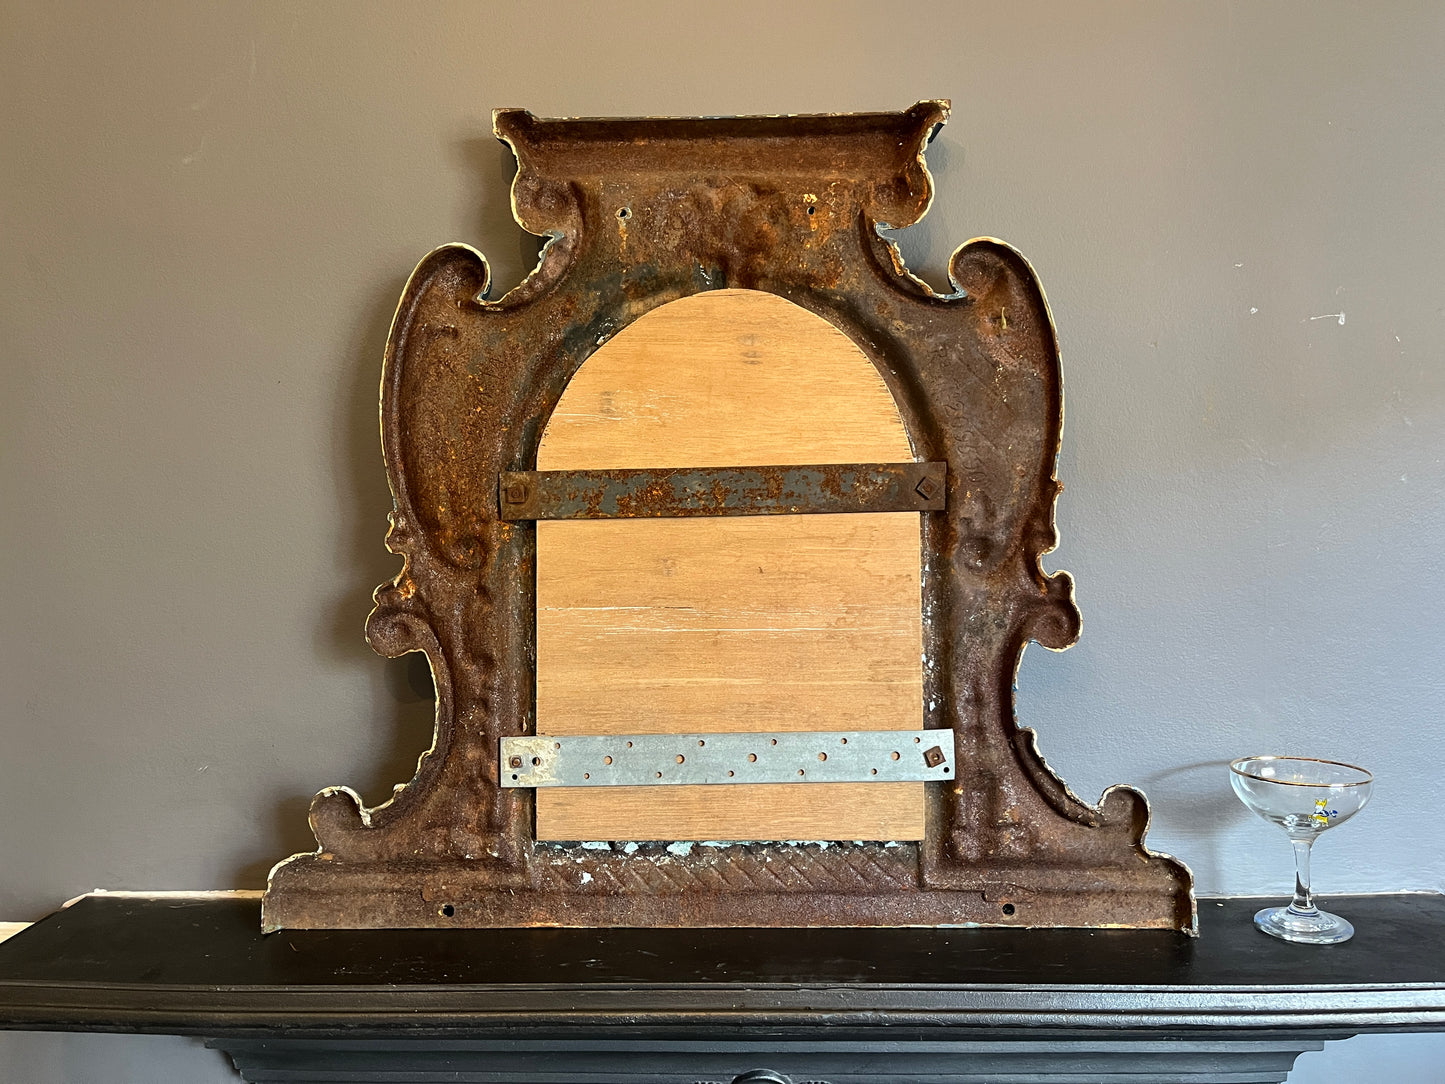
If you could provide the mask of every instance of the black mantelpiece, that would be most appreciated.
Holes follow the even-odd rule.
[[[1407,894],[1331,899],[1360,931],[1351,943],[1319,950],[1272,941],[1249,925],[1256,900],[1200,900],[1201,937],[1136,930],[869,929],[299,931],[260,935],[255,899],[87,897],[0,945],[0,1027],[202,1035],[230,1053],[248,1080],[568,1082],[722,1082],[760,1068],[799,1082],[1140,1080],[1280,1081],[1298,1053],[1328,1039],[1368,1031],[1445,1030],[1445,895]]]

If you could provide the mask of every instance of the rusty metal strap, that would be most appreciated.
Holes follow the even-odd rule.
[[[945,462],[907,462],[903,463],[709,468],[679,468],[505,472],[499,474],[499,507],[503,520],[588,519],[918,511],[943,511],[945,506]]]

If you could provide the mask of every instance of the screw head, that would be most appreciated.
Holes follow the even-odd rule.
[[[511,504],[520,504],[525,502],[527,495],[527,488],[525,484],[518,482],[507,485],[505,493],[507,502]]]
[[[936,767],[943,763],[946,758],[940,746],[934,746],[923,753],[926,764],[930,767]]]
[[[522,767],[523,762],[521,757],[513,755],[509,759],[509,767],[514,769]]]
[[[926,500],[931,500],[936,496],[939,491],[938,483],[931,477],[925,476],[918,483],[915,488],[915,492]]]

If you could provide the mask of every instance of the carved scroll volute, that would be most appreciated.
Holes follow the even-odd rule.
[[[937,885],[979,884],[989,893],[1026,894],[1019,886],[1045,866],[1093,863],[1124,868],[1148,856],[1141,843],[1148,813],[1140,793],[1126,787],[1112,788],[1099,809],[1078,800],[1039,756],[1033,731],[1016,724],[1013,681],[1028,641],[1059,651],[1076,643],[1081,625],[1068,572],[1045,573],[1041,559],[1058,544],[1053,512],[1061,486],[1054,474],[1062,423],[1062,383],[1052,317],[1032,269],[1012,247],[989,238],[962,245],[950,261],[955,350],[945,371],[923,366],[925,412],[932,416],[950,464],[949,507],[937,549],[951,564],[952,575],[932,580],[938,607],[929,650],[937,653],[937,702],[951,706],[951,717],[939,723],[954,726],[961,774],[939,810],[942,830],[924,850],[924,880]]]
[[[486,290],[488,271],[482,256],[462,246],[448,246],[427,256],[412,275],[398,310],[386,351],[381,392],[383,450],[394,503],[385,545],[404,560],[398,577],[377,589],[365,632],[374,649],[390,658],[418,650],[426,655],[436,683],[437,711],[434,745],[421,757],[416,778],[384,804],[364,811],[357,796],[343,789],[324,790],[313,803],[312,820],[323,853],[341,860],[387,860],[420,853],[436,856],[501,853],[495,831],[457,817],[456,810],[477,804],[480,760],[459,755],[458,732],[477,709],[485,679],[484,652],[478,648],[477,632],[488,625],[492,595],[485,573],[498,545],[496,514],[467,472],[489,466],[477,450],[495,445],[482,418],[487,405],[470,366],[477,302]]]

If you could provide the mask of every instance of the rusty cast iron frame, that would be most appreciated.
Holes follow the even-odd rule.
[[[499,513],[504,520],[641,518],[945,510],[946,463],[901,463],[897,464],[829,464],[813,466],[768,466],[725,468],[682,468],[501,472],[498,487]]]
[[[1030,265],[1012,247],[991,238],[968,241],[949,260],[950,293],[938,293],[910,273],[880,226],[905,227],[924,216],[932,196],[922,150],[948,115],[948,103],[925,101],[901,113],[722,119],[544,120],[518,109],[497,112],[494,130],[517,154],[513,214],[525,230],[548,238],[536,270],[501,299],[489,300],[487,261],[467,245],[442,246],[420,262],[404,291],[388,343],[382,387],[382,444],[395,506],[386,545],[405,560],[400,575],[377,590],[367,639],[384,656],[425,652],[438,690],[435,736],[412,781],[374,809],[345,787],[322,790],[310,808],[318,848],[275,867],[264,901],[264,927],[955,925],[1196,927],[1191,875],[1180,862],[1145,849],[1148,805],[1136,789],[1110,787],[1097,807],[1079,801],[1041,759],[1033,732],[1015,721],[1012,681],[1028,641],[1063,650],[1080,632],[1070,576],[1044,573],[1039,558],[1055,546],[1056,459],[1062,423],[1061,380],[1052,318]],[[540,436],[570,377],[604,341],[647,312],[692,293],[723,288],[771,291],[840,328],[873,362],[895,398],[919,461],[946,463],[945,510],[922,512],[925,727],[952,733],[957,780],[927,786],[926,838],[920,843],[738,843],[716,846],[538,844],[533,835],[533,793],[498,786],[498,739],[533,731],[536,525],[499,514],[499,476],[534,469]]]

